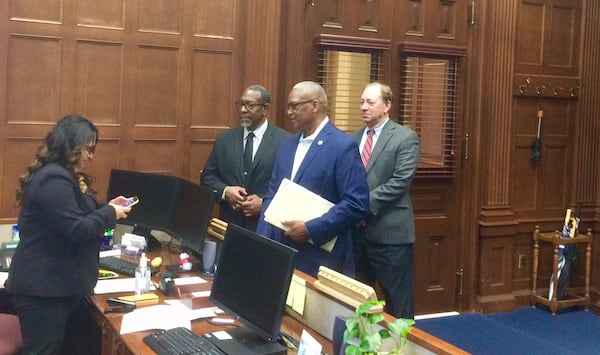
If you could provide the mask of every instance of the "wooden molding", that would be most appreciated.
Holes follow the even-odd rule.
[[[318,46],[328,49],[349,50],[354,51],[361,50],[365,51],[380,50],[389,50],[391,45],[391,41],[387,39],[380,39],[338,35],[324,34],[320,34],[316,36],[315,41]]]

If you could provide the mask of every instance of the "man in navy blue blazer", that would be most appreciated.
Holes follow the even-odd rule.
[[[258,233],[293,247],[299,251],[296,260],[296,268],[314,277],[317,276],[319,266],[324,265],[350,276],[354,276],[354,262],[351,232],[357,222],[365,218],[369,209],[368,190],[366,175],[359,155],[357,143],[348,135],[334,126],[327,116],[327,97],[323,88],[315,82],[305,81],[295,84],[288,96],[287,113],[292,124],[300,132],[283,141],[278,150],[268,192],[264,197],[261,216],[257,229]],[[285,177],[328,200],[335,205],[321,217],[304,222],[299,220],[283,221],[286,231],[272,225],[264,220],[264,212],[268,207],[281,182]],[[337,237],[333,249],[326,251],[320,247],[332,240]],[[303,201],[298,201],[297,209],[303,208]]]

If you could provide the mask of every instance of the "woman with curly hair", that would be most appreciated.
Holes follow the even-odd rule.
[[[60,354],[97,353],[100,349],[100,338],[93,324],[84,299],[96,285],[98,273],[98,254],[103,231],[114,227],[118,219],[127,217],[131,207],[120,206],[126,198],[121,195],[103,206],[96,201],[93,194],[82,192],[77,176],[89,176],[83,172],[86,164],[92,160],[98,138],[98,129],[87,119],[78,115],[68,115],[59,121],[47,135],[43,143],[38,149],[34,160],[21,177],[16,194],[17,203],[21,208],[18,220],[20,240],[11,262],[6,288],[20,321],[23,340],[23,354]],[[86,344],[81,344],[84,338],[88,339]]]

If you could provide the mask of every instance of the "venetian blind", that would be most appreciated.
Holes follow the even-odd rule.
[[[458,57],[450,57],[421,56],[413,54],[404,54],[402,58],[402,62],[399,98],[399,116],[401,121],[416,132],[420,141],[420,156],[416,176],[443,177],[453,177],[456,173],[459,150],[458,117],[459,78],[460,74]]]
[[[329,116],[341,130],[348,132],[364,127],[360,110],[360,97],[365,86],[370,82],[379,80],[381,71],[381,56],[379,51],[365,52],[355,52],[323,49],[319,53],[318,80],[324,88],[328,96]]]

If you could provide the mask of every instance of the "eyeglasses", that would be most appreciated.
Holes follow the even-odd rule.
[[[306,103],[318,100],[315,98],[304,101],[288,103],[286,107],[287,110],[290,111],[297,111],[298,107]]]
[[[235,102],[235,105],[238,110],[241,110],[243,106],[247,111],[249,111],[254,110],[256,107],[265,105],[265,103],[259,103],[247,102],[237,101],[239,102]]]
[[[89,145],[85,147],[85,149],[88,155],[90,156],[94,155],[95,151],[95,145]]]

